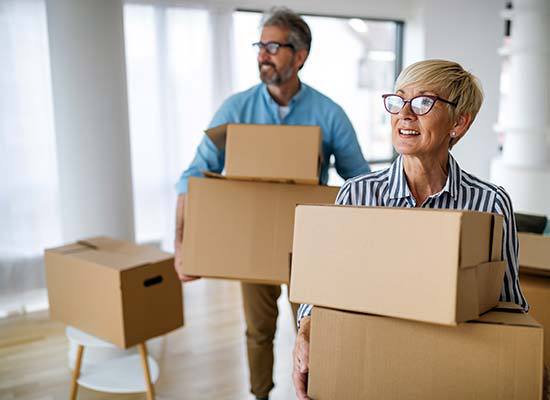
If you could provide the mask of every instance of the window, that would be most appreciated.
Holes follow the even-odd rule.
[[[379,21],[355,18],[316,16],[304,16],[312,32],[312,47],[308,60],[300,74],[302,80],[330,97],[343,107],[353,123],[366,158],[370,161],[389,161],[393,156],[389,114],[384,110],[381,99],[382,94],[392,92],[394,80],[401,68],[401,47],[402,23],[395,21]],[[248,46],[258,35],[262,14],[257,12],[237,11],[234,15],[234,30],[236,54],[236,91],[244,90],[258,82],[255,49]]]
[[[0,170],[4,172],[0,194],[0,219],[2,226],[0,234],[0,316],[47,307],[42,256],[44,248],[58,244],[61,239],[61,229],[59,219],[57,168],[55,142],[46,13],[44,0],[2,0],[0,4],[0,86],[2,94],[0,98]]]

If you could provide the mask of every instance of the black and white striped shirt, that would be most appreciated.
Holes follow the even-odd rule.
[[[527,312],[528,304],[521,291],[518,275],[518,242],[515,219],[510,198],[503,188],[484,181],[462,170],[454,158],[449,154],[447,182],[441,191],[428,197],[421,206],[425,208],[470,210],[496,213],[504,216],[502,256],[508,265],[505,275],[501,296],[501,301],[511,302],[521,305]],[[388,169],[373,172],[350,179],[342,186],[336,199],[336,204],[344,205],[398,207],[412,208],[416,206],[416,202],[409,189],[403,168],[403,159],[400,155]],[[299,308],[297,318],[299,322],[304,316],[311,315],[312,305],[302,304]]]

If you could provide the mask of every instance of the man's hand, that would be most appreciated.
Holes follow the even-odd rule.
[[[175,259],[174,266],[176,271],[179,278],[182,282],[189,282],[195,280],[200,279],[200,277],[191,276],[183,274],[181,251],[181,248],[183,240],[184,216],[185,203],[186,195],[181,193],[178,197],[176,211],[176,220],[175,239],[174,243],[175,253]]]
[[[307,383],[309,367],[309,349],[310,327],[311,317],[304,317],[300,323],[300,329],[298,332],[293,353],[294,362],[293,375],[293,381],[297,397],[300,400],[309,400],[307,393]]]

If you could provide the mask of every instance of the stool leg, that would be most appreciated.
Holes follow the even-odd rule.
[[[154,400],[155,398],[154,388],[151,379],[149,367],[148,362],[147,349],[145,343],[142,343],[138,345],[141,356],[142,363],[144,371],[145,378],[147,386],[147,400]]]
[[[70,400],[77,400],[78,383],[77,381],[80,375],[81,363],[83,355],[84,347],[84,346],[79,344],[78,346],[76,360],[75,365],[72,376],[72,379],[70,395]]]

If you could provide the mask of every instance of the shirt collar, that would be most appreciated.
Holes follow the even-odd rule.
[[[390,167],[389,185],[390,191],[389,195],[391,199],[407,198],[412,196],[408,186],[403,167],[403,159],[401,154],[393,162]],[[461,175],[461,170],[458,164],[449,152],[448,169],[448,173],[446,183],[441,191],[433,196],[437,196],[444,192],[448,193],[454,198],[458,198],[458,192]]]
[[[300,87],[298,91],[291,99],[288,105],[288,106],[292,108],[295,104],[296,102],[300,101],[300,99],[304,97],[304,96],[307,91],[307,85],[300,81]],[[266,102],[271,105],[278,106],[278,105],[273,99],[269,93],[266,83],[262,83],[262,93]]]

